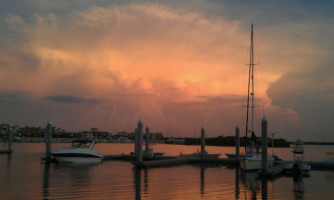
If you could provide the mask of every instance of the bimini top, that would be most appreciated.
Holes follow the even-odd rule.
[[[294,148],[293,153],[296,154],[303,154],[304,152],[304,144],[301,140],[297,140],[294,144]]]
[[[80,139],[76,140],[73,140],[72,143],[72,148],[91,148],[92,146],[93,144],[94,146],[94,141],[89,139]]]
[[[296,145],[303,145],[304,143],[300,140],[298,140],[293,143]]]

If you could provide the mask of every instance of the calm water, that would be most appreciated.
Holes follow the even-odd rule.
[[[246,174],[241,172],[238,168],[228,167],[220,165],[182,165],[178,166],[143,169],[139,170],[134,168],[131,163],[119,161],[107,161],[94,165],[50,164],[40,163],[40,155],[44,150],[44,144],[12,144],[15,151],[12,155],[0,155],[0,199],[122,199],[251,199],[334,199],[334,171],[311,171],[311,176],[296,181],[291,177],[280,177],[273,180],[261,180],[251,173]],[[181,153],[191,153],[199,150],[200,146],[166,145],[154,145],[154,150],[166,152],[166,155],[177,155]],[[104,154],[111,154],[128,153],[133,150],[133,144],[99,144],[95,147]],[[334,151],[334,146],[306,146],[306,160],[319,160],[324,159],[324,151]],[[233,147],[207,147],[208,153],[222,153],[222,158],[226,152],[235,152]],[[291,149],[275,149],[275,154],[284,159],[291,160],[292,156]],[[62,148],[69,144],[53,144],[52,149]]]

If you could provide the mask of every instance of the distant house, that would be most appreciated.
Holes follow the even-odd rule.
[[[10,125],[8,124],[1,124],[0,127],[0,134],[3,135],[8,134],[8,133],[10,129]]]
[[[9,133],[11,126],[8,124],[1,124],[0,127],[0,134],[3,135],[7,135]]]
[[[30,137],[41,137],[43,135],[44,131],[41,127],[32,127],[26,126],[22,128],[21,129],[20,131],[23,136]]]
[[[92,139],[94,138],[94,134],[92,132],[85,131],[77,133],[77,137],[79,138]]]

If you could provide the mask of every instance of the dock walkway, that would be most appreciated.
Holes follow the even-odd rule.
[[[265,171],[261,171],[259,176],[270,177],[276,176],[282,173],[287,165],[290,163],[286,162],[284,163],[283,163],[276,165],[272,166],[274,167],[269,168]]]

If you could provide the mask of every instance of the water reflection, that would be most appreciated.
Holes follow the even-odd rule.
[[[148,169],[146,168],[144,168],[144,191],[147,195],[148,191],[148,182],[149,184],[148,179]]]
[[[136,200],[140,200],[142,198],[143,192],[144,190],[144,195],[149,195],[150,176],[149,174],[150,169],[148,168],[138,168],[134,167],[133,170],[133,181],[135,197]],[[202,197],[205,197],[206,193],[205,188],[206,188],[205,181],[205,175],[206,169],[209,167],[205,164],[200,164],[198,165],[193,165],[191,166],[197,169],[198,169],[199,175],[199,181],[198,179],[194,182],[195,184],[199,182],[200,184],[199,191]],[[156,168],[155,171],[156,173]],[[174,169],[169,169],[172,170]]]
[[[44,167],[43,176],[43,183],[42,187],[43,195],[43,199],[48,199],[49,195],[49,184],[50,168],[50,163],[45,163]]]
[[[205,164],[202,163],[201,165],[200,172],[200,190],[202,197],[205,193],[205,171],[206,167]]]
[[[133,167],[135,168],[133,168],[134,176],[134,182],[135,194],[135,198],[136,200],[140,200],[141,198],[141,174],[142,168]],[[147,168],[146,170],[146,175],[147,173]],[[147,181],[147,186],[148,184],[148,179]]]
[[[293,176],[293,187],[294,199],[297,200],[303,200],[304,198],[304,186],[303,177],[301,176]]]
[[[235,199],[239,199],[240,193],[239,183],[240,175],[240,169],[241,168],[237,167],[235,169]]]
[[[68,190],[62,190],[65,196],[66,194],[64,193],[70,193],[73,191],[71,190],[76,190],[82,188],[93,188],[91,185],[91,177],[93,168],[97,166],[99,164],[56,164],[44,163],[43,175],[42,186],[42,193],[43,199],[47,199],[51,196],[50,193],[50,173],[57,174],[57,179],[65,180],[69,177],[71,181],[69,182],[62,182],[62,187],[67,188],[71,188]],[[52,167],[52,172],[50,172],[51,170],[51,165]],[[69,187],[67,184],[70,183]],[[84,192],[89,192],[88,190]],[[62,173],[57,173],[57,172],[61,172]]]
[[[267,178],[262,178],[261,181],[261,196],[263,200],[266,200],[267,199],[268,191],[268,182]]]
[[[9,169],[11,166],[12,154],[7,154],[7,168]]]
[[[261,190],[260,186],[261,184],[261,179],[259,179],[258,173],[253,172],[251,173],[243,171],[241,171],[241,174],[240,179],[241,179],[243,184],[244,184],[245,197],[246,199],[248,195],[249,197],[249,193],[247,192],[250,192],[251,199],[257,199],[257,195]]]

